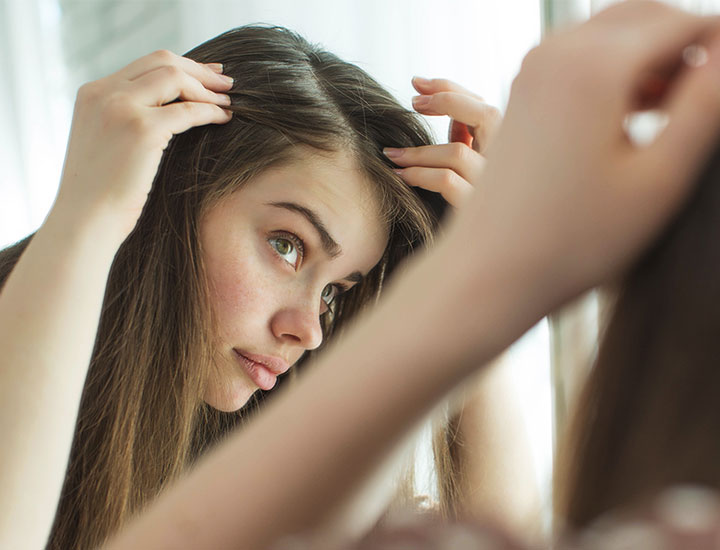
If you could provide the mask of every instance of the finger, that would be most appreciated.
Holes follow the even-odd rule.
[[[609,47],[615,50],[611,55],[622,55],[623,67],[631,74],[639,74],[643,70],[658,71],[677,65],[683,49],[691,44],[704,42],[720,28],[720,17],[699,16],[659,2],[623,2],[606,9],[588,22],[586,26],[598,29],[601,33],[612,32],[619,38]],[[630,41],[633,47],[627,47]]]
[[[141,77],[147,73],[164,66],[172,66],[182,70],[202,83],[206,88],[216,91],[225,91],[231,88],[233,83],[231,77],[221,74],[222,66],[216,63],[210,64],[202,64],[190,59],[176,54],[167,50],[159,50],[136,60],[113,75],[126,80],[134,80]]]
[[[454,171],[446,168],[437,168],[415,167],[416,166],[397,170],[395,171],[407,184],[425,189],[429,191],[440,193],[447,202],[455,207],[460,207],[468,198],[473,190],[473,186]]]
[[[402,148],[385,148],[382,152],[396,164],[403,167],[417,166],[433,168],[448,168],[466,180],[471,181],[478,177],[482,170],[485,162],[481,156],[463,143],[451,143],[447,144]]]
[[[221,124],[228,122],[232,117],[232,113],[218,106],[207,103],[190,102],[185,101],[162,106],[154,109],[151,116],[156,123],[164,126],[167,130],[173,134],[179,134],[193,127],[214,123]]]
[[[666,100],[664,109],[669,119],[668,124],[652,145],[639,153],[639,160],[643,165],[647,181],[662,179],[668,185],[676,186],[679,192],[683,192],[685,187],[680,182],[689,182],[702,167],[701,164],[717,141],[720,124],[720,33],[708,47],[708,62],[698,67],[687,67],[677,78],[672,90]]]
[[[419,112],[425,115],[445,115],[468,126],[474,139],[473,147],[478,151],[484,151],[488,143],[499,127],[502,120],[502,117],[498,109],[481,101],[474,97],[455,92],[439,92],[429,96],[416,96],[413,100],[413,106]]]
[[[226,106],[230,105],[231,101],[228,95],[215,92],[204,87],[202,83],[178,67],[171,65],[166,65],[152,70],[132,81],[129,87],[143,104],[157,106],[163,105],[177,99],[188,101],[212,103]]]
[[[416,76],[412,78],[412,83],[415,89],[422,95],[431,95],[440,92],[454,92],[471,96],[481,101],[485,101],[481,96],[469,90],[450,80],[444,79],[428,79]]]

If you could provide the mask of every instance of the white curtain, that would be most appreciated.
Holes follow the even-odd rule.
[[[54,0],[0,0],[0,167],[0,248],[26,235],[42,222],[50,206],[59,178],[67,135],[72,101],[66,86],[59,36],[59,12]]]

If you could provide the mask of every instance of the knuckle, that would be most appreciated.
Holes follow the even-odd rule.
[[[174,65],[165,65],[160,69],[165,77],[169,79],[177,79],[183,77],[183,71],[178,67]]]
[[[500,110],[496,107],[489,104],[486,108],[485,114],[487,119],[492,122],[498,122],[502,120],[502,114]]]
[[[186,114],[190,115],[196,112],[197,112],[199,106],[198,104],[186,101],[184,101],[179,103],[180,109],[182,109],[183,113]]]
[[[92,102],[96,100],[102,96],[102,84],[98,81],[94,81],[83,84],[78,90],[77,95],[77,101],[85,103],[86,102]]]
[[[146,117],[144,117],[139,113],[135,112],[128,115],[125,121],[125,127],[129,133],[137,139],[144,141],[151,137],[153,133],[152,126]]]
[[[441,173],[440,180],[442,187],[446,188],[454,186],[456,182],[457,176],[453,170],[447,169],[443,169]]]
[[[456,161],[461,163],[467,160],[470,149],[463,143],[458,142],[450,143],[450,156]]]
[[[177,59],[177,55],[170,51],[166,49],[159,49],[154,52],[150,55],[153,59],[161,64],[165,65],[169,65],[175,63]]]

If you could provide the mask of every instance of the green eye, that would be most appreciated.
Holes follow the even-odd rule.
[[[293,250],[293,244],[288,241],[284,239],[276,239],[275,249],[282,255],[290,254]]]
[[[339,289],[335,284],[325,286],[320,296],[327,306],[330,306],[339,293]]]
[[[298,240],[297,244],[288,234],[288,237],[275,237],[268,239],[268,241],[277,254],[284,260],[294,268],[297,269],[302,256],[302,243]]]

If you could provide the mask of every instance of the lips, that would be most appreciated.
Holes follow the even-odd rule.
[[[277,357],[254,354],[234,348],[233,350],[240,364],[251,379],[261,390],[268,390],[273,388],[276,382],[278,376],[286,372],[291,366],[284,360]]]

